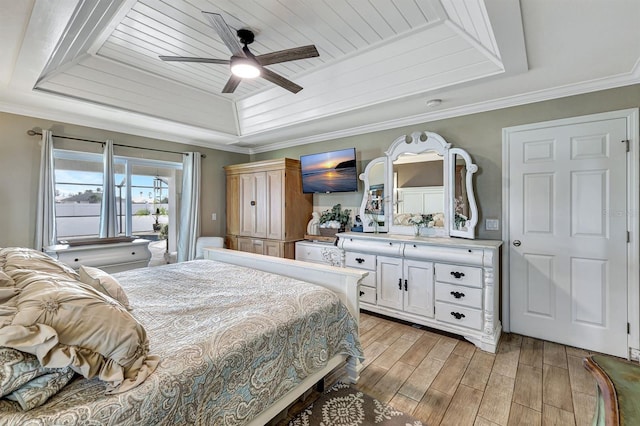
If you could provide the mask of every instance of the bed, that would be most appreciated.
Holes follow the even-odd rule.
[[[132,314],[146,330],[148,341],[147,359],[135,365],[151,364],[158,358],[153,372],[130,389],[106,394],[104,377],[84,378],[78,375],[40,406],[24,412],[17,402],[0,398],[0,423],[12,425],[49,424],[118,424],[140,424],[263,425],[335,368],[346,362],[349,381],[357,381],[362,353],[357,334],[358,308],[358,284],[366,272],[220,249],[206,249],[205,259],[159,267],[138,269],[112,275],[126,291]],[[0,310],[0,339],[2,339],[2,314]],[[125,381],[131,376],[125,372]]]

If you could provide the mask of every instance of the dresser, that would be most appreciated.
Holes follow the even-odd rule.
[[[125,242],[102,244],[92,244],[73,246],[64,244],[49,246],[45,248],[45,252],[52,257],[77,270],[81,265],[96,267],[101,269],[109,273],[113,273],[147,266],[151,257],[151,253],[148,247],[150,241],[145,239],[136,239],[129,242]]]
[[[294,159],[284,158],[256,162],[225,166],[226,180],[226,246],[231,249],[293,259],[295,255],[295,242],[303,239],[313,206],[312,194],[303,194],[301,182],[300,161]]]
[[[454,238],[430,238],[399,235],[354,233],[339,233],[338,247],[344,251],[344,266],[369,271],[360,286],[360,308],[460,335],[481,349],[495,353],[501,331],[499,316],[499,250],[502,242],[491,240],[466,240]]]

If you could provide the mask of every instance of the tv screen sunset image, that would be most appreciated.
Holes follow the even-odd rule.
[[[302,156],[300,157],[302,173],[303,188],[303,192],[308,193],[317,193],[346,192],[357,191],[357,177],[355,153],[354,148]]]

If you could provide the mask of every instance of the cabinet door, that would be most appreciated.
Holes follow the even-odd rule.
[[[266,220],[268,207],[266,189],[266,176],[265,172],[257,172],[244,174],[240,176],[240,235],[258,237],[262,238],[266,237]]]
[[[255,206],[256,202],[255,197],[255,180],[253,174],[249,173],[250,174],[244,174],[240,176],[239,190],[240,194],[240,207],[239,211],[240,219],[240,227],[239,234],[245,236],[252,236],[255,225]],[[242,251],[247,251],[245,250],[239,249]]]
[[[251,238],[245,238],[239,237],[241,238],[237,238],[237,250],[240,251],[252,253],[255,252],[252,250],[254,250]]]
[[[254,185],[255,191],[254,195],[255,205],[252,206],[253,208],[254,221],[253,236],[262,238],[266,238],[267,230],[267,213],[269,208],[268,201],[266,179],[266,172],[258,172],[253,174]]]
[[[404,310],[413,313],[428,317],[434,317],[434,267],[432,262],[428,262],[412,260],[404,260],[403,275],[403,287],[405,291],[404,304]]]
[[[403,307],[403,292],[404,294],[403,280],[402,259],[382,256],[377,256],[377,303],[378,305],[401,310]]]
[[[257,254],[264,254],[264,242],[263,240],[255,239],[251,239],[251,243],[252,251],[250,252]]]
[[[226,178],[226,233],[232,235],[238,235],[240,228],[240,213],[239,213],[241,201],[240,200],[240,180],[238,175],[228,175]]]
[[[266,238],[280,240],[285,239],[284,230],[285,217],[284,216],[284,202],[283,195],[285,190],[284,185],[284,170],[271,171],[266,172],[266,192],[267,198],[266,221]]]
[[[269,240],[263,242],[263,251],[262,253],[269,256],[278,257],[282,257],[281,243],[278,241],[267,241]]]

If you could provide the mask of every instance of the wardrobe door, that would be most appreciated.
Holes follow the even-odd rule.
[[[285,219],[284,199],[283,195],[285,192],[285,175],[284,170],[266,171],[266,183],[267,205],[268,203],[266,222],[266,238],[270,239],[279,240],[285,239],[284,231]]]
[[[266,182],[266,176],[265,172],[257,172],[244,174],[240,176],[240,235],[245,236],[261,237],[262,238],[266,237],[266,223],[268,204],[267,205]]]

